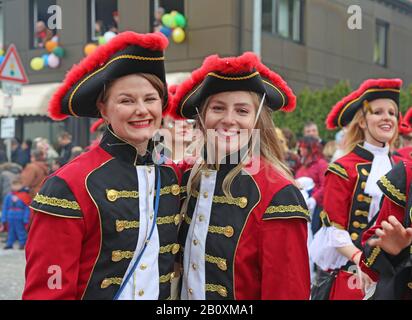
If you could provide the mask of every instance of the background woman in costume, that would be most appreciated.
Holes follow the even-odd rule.
[[[187,197],[181,213],[185,215],[179,235],[184,246],[182,299],[308,299],[310,286],[308,254],[306,245],[308,213],[305,203],[282,159],[283,151],[277,139],[271,113],[275,110],[293,111],[296,99],[292,91],[279,75],[265,67],[253,53],[246,53],[239,57],[221,58],[216,55],[206,58],[201,68],[193,72],[191,78],[180,85],[174,97],[174,105],[181,116],[196,118],[197,124],[205,136],[204,149],[206,155],[184,174],[183,181],[187,181]],[[253,129],[258,129],[260,136],[260,145],[251,137]]]
[[[170,297],[170,282],[173,277],[175,255],[178,251],[177,236],[179,197],[178,174],[174,167],[153,162],[151,138],[161,125],[162,110],[167,104],[163,51],[168,46],[168,40],[161,34],[139,34],[132,32],[124,32],[86,58],[70,70],[63,84],[52,98],[48,113],[55,119],[63,119],[70,115],[93,117],[101,116],[108,126],[99,145],[75,159],[49,177],[31,205],[35,213],[27,245],[26,281],[23,299],[166,299]],[[59,277],[56,283],[50,284],[50,265],[58,266]]]
[[[399,101],[400,88],[402,84],[401,79],[372,79],[366,81],[354,92],[336,104],[328,116],[326,123],[329,129],[347,126],[345,137],[345,151],[346,155],[329,165],[325,182],[324,210],[321,214],[323,226],[315,236],[309,250],[311,258],[319,268],[319,280],[323,273],[332,270],[339,271],[329,294],[325,299],[362,299],[364,295],[361,289],[361,273],[358,267],[360,260],[362,247],[360,242],[363,231],[375,221],[382,195],[376,183],[378,179],[392,168],[392,160],[389,153],[390,146],[396,138],[398,129]],[[314,289],[318,289],[320,283],[315,283]],[[364,281],[372,282],[366,275]]]
[[[190,144],[195,142],[194,127],[194,120],[181,117],[180,118],[170,105],[163,113],[164,142],[163,144],[165,155],[170,159],[177,164],[185,159],[184,158],[192,156],[188,148]],[[176,84],[169,87],[169,94],[170,100],[175,93],[177,88]]]
[[[311,212],[312,216],[311,223],[312,234],[314,235],[320,228],[320,221],[319,214],[323,207],[324,187],[324,176],[328,166],[328,164],[324,158],[322,152],[323,147],[317,138],[310,136],[304,136],[299,142],[299,153],[301,157],[302,166],[297,171],[295,177],[297,179],[303,177],[307,177],[313,179],[314,187],[310,194],[310,196],[306,201],[308,208]]]

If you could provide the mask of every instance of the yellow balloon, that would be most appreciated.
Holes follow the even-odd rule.
[[[96,50],[98,46],[97,45],[93,43],[91,43],[87,44],[84,48],[84,52],[87,57],[89,55]]]
[[[6,52],[2,49],[0,49],[0,56],[3,56],[5,53]]]
[[[178,27],[173,30],[172,37],[174,41],[174,42],[178,43],[182,43],[185,39],[185,32],[182,28]]]
[[[43,69],[44,65],[44,59],[40,57],[36,57],[31,60],[30,65],[33,70],[38,71],[42,69]]]

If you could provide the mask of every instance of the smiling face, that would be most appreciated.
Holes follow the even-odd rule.
[[[227,155],[237,151],[248,142],[249,135],[254,127],[255,118],[257,109],[249,92],[241,91],[235,91],[233,92],[223,92],[211,96],[206,106],[204,125],[205,123],[205,129],[209,131],[207,135],[208,141],[220,155]]]
[[[159,93],[149,80],[138,74],[133,74],[116,79],[111,85],[107,93],[107,97],[97,104],[104,120],[111,125],[114,133],[140,150],[145,150],[148,142],[160,126],[162,117],[162,101]]]
[[[366,114],[366,117],[360,121],[360,126],[363,130],[365,135],[365,140],[369,143],[378,146],[382,146],[379,142],[387,143],[391,141],[394,137],[397,131],[398,121],[397,116],[398,112],[395,102],[389,99],[378,99],[370,102],[369,103],[370,108]]]

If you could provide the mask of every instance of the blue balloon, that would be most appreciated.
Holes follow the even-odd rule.
[[[48,65],[48,58],[49,54],[44,54],[43,53],[42,58],[44,62],[44,66],[47,67]]]
[[[162,26],[160,30],[160,32],[164,34],[166,37],[170,37],[170,36],[172,33],[172,29],[165,26]]]
[[[0,66],[2,64],[5,58],[4,56],[0,56]]]

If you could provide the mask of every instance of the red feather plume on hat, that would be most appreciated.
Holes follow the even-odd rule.
[[[398,87],[402,86],[402,79],[370,79],[363,82],[359,88],[344,98],[340,101],[333,107],[326,120],[326,127],[331,130],[336,128],[334,121],[337,118],[344,107],[346,105],[350,102],[362,96],[363,93],[370,88],[385,88]]]
[[[259,72],[261,76],[268,79],[272,82],[275,83],[278,88],[285,93],[288,99],[288,104],[281,109],[282,111],[290,112],[294,110],[296,106],[296,97],[285,81],[281,77],[261,63],[260,59],[252,52],[247,52],[238,57],[234,57],[222,58],[217,55],[211,55],[204,60],[202,67],[192,72],[191,77],[182,83],[178,88],[174,97],[173,102],[174,107],[177,108],[177,104],[196,86],[202,82],[208,73],[215,71],[225,74],[240,74],[250,72],[254,69]]]
[[[90,133],[94,133],[98,130],[100,126],[104,124],[104,119],[101,118],[97,120],[90,126]]]
[[[119,34],[106,44],[98,47],[95,51],[85,58],[78,64],[73,66],[66,75],[66,76],[61,87],[55,92],[50,101],[48,111],[51,118],[55,120],[64,120],[69,116],[60,112],[61,102],[64,97],[74,85],[86,75],[91,72],[104,65],[117,52],[126,48],[127,46],[134,45],[140,46],[147,49],[156,51],[165,49],[169,43],[168,39],[163,34],[159,32],[147,34],[139,34],[131,31],[127,31]]]
[[[402,136],[404,134],[408,134],[412,132],[412,107],[410,107],[403,118],[400,118],[399,132]]]

